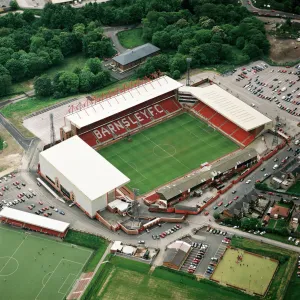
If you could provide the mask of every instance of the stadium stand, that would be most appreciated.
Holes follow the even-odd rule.
[[[202,109],[201,110],[201,114],[204,118],[209,119],[216,113],[214,110],[207,106]]]
[[[160,119],[162,119],[169,114],[172,114],[182,109],[182,107],[179,103],[175,98],[171,97],[158,103],[146,106],[145,103],[137,105],[128,111],[126,116],[124,111],[116,115],[110,117],[105,120],[105,124],[95,128],[91,131],[80,134],[79,135],[85,142],[92,146],[104,143],[124,135],[132,131],[142,127]]]

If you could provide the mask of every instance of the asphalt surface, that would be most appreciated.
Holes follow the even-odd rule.
[[[277,11],[269,9],[261,9],[257,8],[254,6],[252,1],[245,0],[241,0],[242,5],[246,7],[250,12],[256,12],[259,14],[257,15],[268,16],[279,17],[283,18],[300,19],[300,15],[285,12]]]
[[[0,113],[0,123],[14,138],[25,151],[27,151],[29,148],[31,144],[35,139],[36,138],[25,138],[10,122],[6,120],[4,116]]]

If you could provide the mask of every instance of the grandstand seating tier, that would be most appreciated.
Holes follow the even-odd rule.
[[[221,130],[230,135],[237,129],[238,129],[238,126],[231,122],[232,121],[227,120],[227,122],[219,128],[221,129]]]

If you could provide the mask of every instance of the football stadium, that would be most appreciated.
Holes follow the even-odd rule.
[[[245,157],[243,161],[237,160],[231,168],[237,167],[243,163],[249,163],[244,151],[260,134],[272,128],[272,121],[254,109],[210,81],[204,86],[187,86],[167,76],[162,76],[157,78],[140,81],[128,88],[100,99],[95,99],[69,111],[64,118],[64,125],[60,129],[61,143],[41,153],[40,158],[39,174],[68,198],[73,201],[91,217],[95,217],[97,210],[103,210],[108,204],[117,198],[117,189],[123,188],[128,191],[138,190],[139,195],[144,195],[188,174],[198,169],[228,156]],[[74,161],[83,172],[74,172]]]

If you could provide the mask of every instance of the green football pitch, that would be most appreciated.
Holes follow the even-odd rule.
[[[65,298],[76,280],[78,279],[85,264],[93,252],[88,249],[65,243],[44,237],[40,237],[35,234],[30,234],[25,231],[9,229],[5,226],[0,226],[0,299],[11,300],[21,299],[24,300],[61,300]]]
[[[129,188],[138,188],[141,194],[148,192],[176,178],[184,175],[194,169],[199,168],[201,164],[215,160],[239,148],[238,145],[227,138],[219,132],[215,130],[199,119],[187,113],[182,114],[136,134],[132,136],[132,142],[125,139],[100,150],[99,153],[103,156],[128,177],[130,178]]]
[[[232,249],[228,248],[212,276],[212,279],[216,280],[223,284],[227,284],[237,288],[245,290],[251,293],[255,293],[260,295],[264,295],[269,285],[278,266],[278,262],[265,257],[257,256],[239,249]],[[242,260],[238,260],[238,256],[242,256]]]

